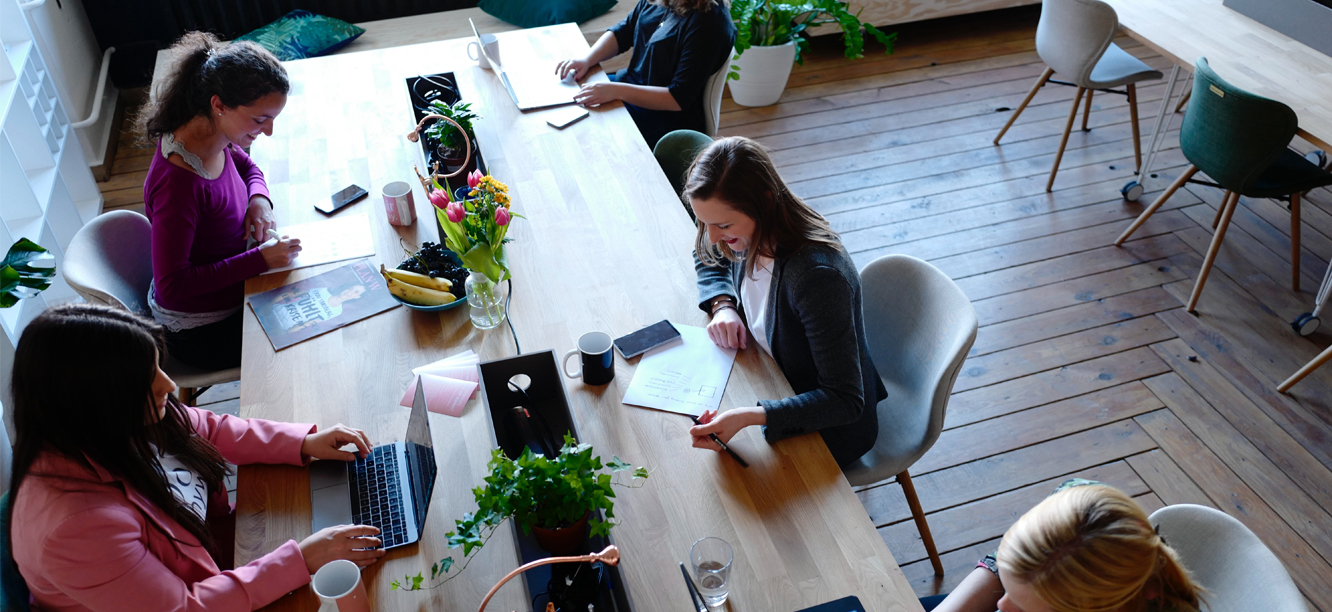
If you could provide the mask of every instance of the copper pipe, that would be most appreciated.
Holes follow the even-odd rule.
[[[407,135],[407,139],[412,143],[418,142],[420,132],[424,127],[426,123],[432,119],[443,120],[454,125],[462,135],[465,145],[466,154],[465,159],[461,167],[456,171],[450,174],[442,175],[436,173],[432,173],[432,178],[451,178],[462,173],[470,161],[472,155],[473,149],[471,141],[465,129],[454,120],[439,114],[429,114],[422,118],[413,131]]]
[[[509,573],[487,592],[477,612],[484,612],[486,606],[495,593],[508,581],[527,570],[543,565],[558,563],[575,562],[601,562],[613,566],[618,565],[620,556],[618,549],[615,545],[610,545],[600,552],[581,556],[563,557],[551,557],[537,560],[523,565]]]

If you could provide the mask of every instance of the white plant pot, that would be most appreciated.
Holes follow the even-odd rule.
[[[771,105],[778,101],[787,83],[795,58],[796,48],[794,42],[789,42],[783,45],[773,46],[755,46],[746,50],[732,63],[739,68],[739,79],[728,81],[733,100],[741,106],[754,107]]]

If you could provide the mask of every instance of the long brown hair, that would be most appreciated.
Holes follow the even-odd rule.
[[[766,149],[754,140],[742,137],[730,137],[717,140],[700,154],[690,166],[681,198],[688,203],[695,199],[719,199],[731,208],[755,220],[755,231],[749,247],[743,258],[724,243],[708,244],[706,225],[699,220],[694,250],[702,263],[711,266],[721,265],[723,261],[743,261],[745,276],[751,276],[754,256],[776,258],[778,251],[790,254],[809,244],[820,244],[843,250],[838,235],[824,218],[790,190],[781,178]]]
[[[653,0],[654,3],[664,6],[677,14],[682,16],[687,15],[692,12],[702,12],[723,1],[721,0]]]
[[[1113,487],[1089,484],[1064,490],[1052,495],[1023,516],[1004,534],[997,556],[998,566],[1028,586],[1055,612],[1083,612],[1199,610],[1201,592],[1170,546],[1155,532],[1142,508],[1130,497]]]
[[[212,33],[190,32],[181,37],[170,49],[172,64],[163,80],[161,89],[154,92],[135,120],[138,131],[146,142],[153,143],[158,137],[174,131],[198,116],[211,117],[211,97],[218,96],[222,104],[230,108],[248,105],[271,93],[288,94],[290,86],[286,71],[272,53],[250,41],[230,42],[219,41]]]
[[[9,511],[27,477],[43,475],[29,471],[42,452],[54,452],[90,468],[89,460],[126,482],[212,550],[212,542],[205,521],[179,501],[169,487],[154,450],[177,457],[183,465],[201,475],[210,492],[219,488],[229,468],[215,446],[196,434],[186,409],[171,397],[164,417],[153,424],[148,421],[157,361],[166,357],[164,329],[154,322],[119,309],[83,303],[53,306],[27,325],[16,347],[11,388],[16,436]]]

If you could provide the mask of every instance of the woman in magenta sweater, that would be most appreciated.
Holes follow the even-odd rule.
[[[153,282],[148,298],[155,319],[166,328],[168,344],[175,359],[205,369],[223,369],[240,365],[242,313],[245,280],[273,268],[286,266],[300,250],[299,239],[269,239],[268,234],[276,225],[264,175],[244,151],[261,134],[271,135],[274,121],[284,108],[290,86],[284,69],[272,54],[251,42],[224,43],[209,34],[197,32],[185,35],[171,50],[176,62],[137,120],[145,138],[157,145],[144,185],[145,212],[152,225]]]
[[[34,610],[69,612],[250,612],[308,583],[312,573],[329,561],[347,558],[365,567],[383,556],[377,529],[368,525],[330,527],[300,541],[288,541],[243,567],[232,567],[234,514],[222,481],[230,463],[303,464],[311,460],[352,460],[356,454],[341,449],[345,444],[364,454],[370,447],[364,432],[339,425],[318,431],[313,425],[242,419],[184,406],[169,395],[176,387],[159,366],[166,349],[161,326],[122,310],[87,304],[66,304],[49,309],[28,324],[15,350],[12,390],[16,438],[8,520],[13,558],[29,590]]]

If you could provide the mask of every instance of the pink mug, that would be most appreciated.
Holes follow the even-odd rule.
[[[321,567],[312,578],[311,588],[321,601],[319,612],[371,612],[364,584],[361,579],[360,568],[354,563],[345,559],[330,562]]]
[[[396,226],[408,226],[414,223],[416,216],[413,193],[410,183],[402,181],[396,181],[387,184],[382,189],[382,194],[389,223]]]

